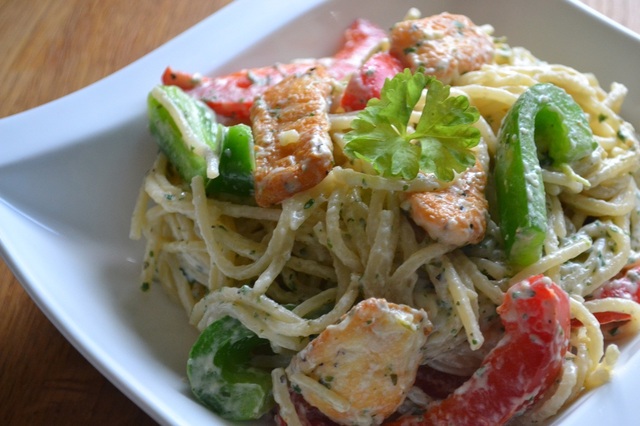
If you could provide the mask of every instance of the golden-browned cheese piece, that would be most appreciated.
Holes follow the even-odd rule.
[[[494,56],[494,45],[491,37],[466,16],[444,13],[425,18],[401,21],[392,27],[390,37],[391,46],[390,51],[395,56],[407,67],[414,71],[421,67],[425,67],[425,73],[436,77],[445,84],[449,84],[457,77],[467,72],[479,69],[484,64],[491,62]]]
[[[332,85],[323,68],[315,68],[303,74],[290,76],[268,90],[254,102],[251,112],[251,119],[256,148],[255,195],[257,204],[266,207],[279,203],[297,193],[315,186],[324,179],[333,166],[333,153],[332,142],[328,132],[330,126],[328,114]]]
[[[485,196],[486,174],[481,165],[477,161],[475,166],[464,171],[453,184],[439,191],[413,193],[409,195],[403,204],[404,208],[408,210],[413,221],[426,231],[432,239],[442,243],[460,246],[477,243],[483,239],[486,229],[486,219],[488,208],[488,203]]]
[[[369,298],[359,303],[348,312],[338,324],[328,327],[306,347],[294,357],[286,372],[295,385],[295,375],[303,375],[312,379],[317,386],[300,386],[301,392],[306,401],[340,424],[357,425],[380,425],[384,419],[395,412],[414,383],[418,368],[423,358],[422,350],[432,326],[425,312],[408,306],[390,303],[383,299]]]

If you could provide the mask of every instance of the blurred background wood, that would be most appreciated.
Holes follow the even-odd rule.
[[[219,9],[232,0],[47,0],[0,0],[0,118],[37,106],[82,88],[108,75],[134,61]],[[26,294],[4,262],[0,262],[0,425],[61,425],[80,424],[105,425],[154,424],[153,420],[129,400],[80,355],[53,326]],[[637,0],[581,0],[587,4],[640,34],[640,12]]]
[[[0,0],[0,117],[12,115],[66,95],[105,77],[141,57],[216,11],[232,0]],[[0,261],[0,425],[153,425],[154,421],[120,392],[77,352],[55,328],[25,293],[4,262]]]
[[[640,34],[640,1],[636,0],[579,0],[583,3],[597,11],[611,18],[621,24]]]

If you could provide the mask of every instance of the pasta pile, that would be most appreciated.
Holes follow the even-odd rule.
[[[550,417],[585,390],[607,382],[619,352],[615,344],[608,344],[593,313],[609,311],[628,313],[632,318],[619,332],[617,337],[635,334],[640,326],[640,311],[636,303],[619,299],[584,300],[626,265],[637,260],[640,247],[640,208],[638,187],[639,145],[634,129],[618,115],[627,90],[620,84],[613,84],[609,92],[601,88],[595,77],[565,66],[543,63],[526,50],[502,44],[494,62],[454,79],[451,94],[467,96],[482,116],[476,125],[483,137],[476,154],[486,170],[491,170],[501,120],[521,93],[534,84],[548,81],[566,90],[586,112],[599,147],[574,167],[559,171],[543,170],[549,221],[542,259],[516,273],[509,266],[502,251],[499,225],[490,217],[483,242],[460,248],[433,240],[418,230],[401,206],[407,192],[436,190],[441,184],[427,178],[410,181],[383,179],[340,157],[343,136],[350,128],[351,114],[332,115],[332,132],[338,165],[318,186],[296,195],[274,208],[260,208],[205,197],[204,182],[198,178],[186,186],[176,177],[164,155],[160,153],[144,181],[132,222],[132,237],[147,240],[142,283],[159,283],[183,306],[192,324],[201,330],[217,319],[229,314],[258,335],[269,340],[274,351],[286,357],[304,348],[314,336],[339,320],[361,298],[375,297],[425,310],[434,327],[425,349],[428,364],[443,371],[459,372],[474,368],[469,359],[482,359],[498,335],[499,320],[494,312],[511,284],[535,274],[545,274],[570,294],[572,316],[586,326],[573,329],[561,380],[553,395],[521,421],[535,421]],[[294,411],[282,380],[274,380],[274,393],[284,417]],[[276,366],[273,378],[284,377],[284,369]]]

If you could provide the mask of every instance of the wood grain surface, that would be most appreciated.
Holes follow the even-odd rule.
[[[38,106],[84,87],[108,75],[141,57],[230,2],[225,0],[0,0],[0,118]],[[22,288],[4,262],[0,259],[0,425],[146,425],[155,423],[109,382],[74,349],[39,310]],[[640,34],[640,8],[637,0],[583,0],[583,2]]]

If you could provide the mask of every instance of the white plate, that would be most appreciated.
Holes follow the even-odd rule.
[[[596,16],[574,1],[485,0],[481,1],[427,0],[388,1],[356,0],[270,1],[268,8],[262,0],[239,0],[125,69],[85,89],[54,102],[0,121],[0,247],[4,257],[32,298],[60,330],[103,374],[161,424],[225,424],[191,398],[185,379],[185,360],[196,335],[181,309],[166,298],[159,288],[143,294],[139,289],[138,277],[143,244],[127,239],[130,217],[140,182],[157,151],[145,127],[145,97],[168,63],[180,70],[218,73],[302,57],[329,55],[337,48],[342,31],[357,17],[367,17],[385,27],[400,19],[411,5],[419,7],[425,15],[444,11],[467,14],[477,23],[490,23],[514,45],[524,45],[546,61],[564,63],[596,74],[605,88],[612,81],[623,82],[631,91],[622,113],[640,129],[640,39],[617,25]],[[640,342],[636,340],[626,347],[613,381],[582,398],[555,422],[565,424],[640,424],[640,411],[636,409],[635,385],[640,379],[640,356],[631,357]]]

